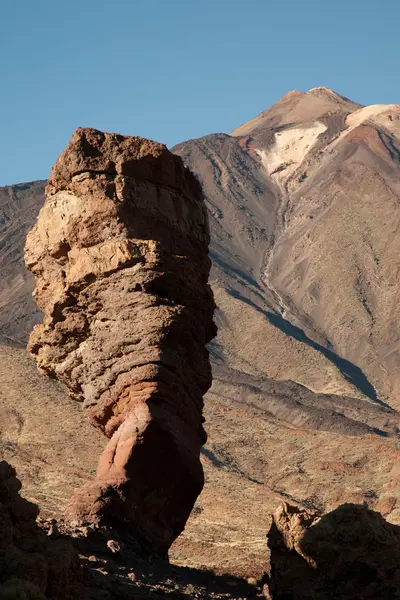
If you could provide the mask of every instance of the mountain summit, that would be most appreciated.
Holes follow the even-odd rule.
[[[211,136],[180,145],[175,149],[198,174],[212,206],[216,243],[224,236],[224,260],[227,265],[227,248],[231,249],[229,266],[231,280],[234,264],[240,267],[241,293],[248,295],[251,281],[254,286],[254,302],[273,311],[286,320],[280,329],[296,326],[303,336],[303,357],[317,354],[320,365],[318,381],[309,372],[309,356],[303,366],[294,367],[293,347],[284,361],[273,367],[275,360],[268,360],[270,376],[298,381],[315,391],[365,395],[374,401],[378,398],[394,407],[398,406],[400,379],[397,354],[397,325],[399,318],[396,297],[397,231],[399,220],[400,105],[380,105],[364,107],[324,87],[304,92],[290,92],[273,106],[232,132],[231,137]],[[258,352],[255,364],[263,361],[268,351]],[[338,359],[325,362],[333,351]],[[234,286],[238,285],[238,271],[236,267]],[[323,348],[316,353],[316,344]],[[229,271],[222,267],[225,277]],[[350,377],[347,367],[354,372]]]
[[[260,133],[263,131],[281,126],[304,122],[318,118],[325,117],[330,114],[347,114],[363,107],[362,105],[355,103],[348,99],[325,87],[313,88],[307,92],[300,92],[295,90],[287,93],[275,104],[250,121],[240,126],[230,134],[234,136],[245,135],[256,132]]]

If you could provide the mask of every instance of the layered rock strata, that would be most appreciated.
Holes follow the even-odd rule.
[[[74,495],[68,507],[68,518],[80,523],[118,525],[131,532],[151,552],[164,555],[173,541],[182,530],[203,484],[203,472],[199,458],[200,450],[206,439],[202,418],[203,396],[211,384],[211,372],[206,344],[216,333],[213,317],[214,303],[208,280],[210,261],[208,255],[209,233],[207,215],[200,186],[194,175],[165,146],[145,139],[105,133],[92,129],[78,129],[54,166],[46,190],[46,200],[35,226],[28,235],[24,260],[36,279],[35,299],[44,316],[43,323],[35,327],[30,337],[29,348],[42,372],[63,382],[73,397],[80,401],[93,423],[102,429],[110,440],[100,459],[95,479]]]
[[[371,600],[379,598],[383,600],[400,599],[400,527],[386,522],[380,513],[373,511],[362,505],[352,504],[345,504],[322,517],[315,512],[285,504],[276,511],[268,536],[268,545],[271,550],[269,587],[273,600],[293,600],[301,598],[312,600]]]

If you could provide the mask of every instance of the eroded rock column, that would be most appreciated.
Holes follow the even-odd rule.
[[[209,236],[207,215],[199,182],[178,157],[170,153],[165,146],[137,137],[125,137],[89,129],[78,129],[53,168],[46,191],[46,200],[35,226],[27,238],[25,262],[36,278],[35,298],[44,315],[43,323],[35,327],[30,337],[29,348],[42,372],[62,381],[93,421],[111,439],[100,459],[96,479],[74,494],[68,508],[68,518],[81,523],[120,526],[132,533],[150,551],[163,555],[183,528],[203,484],[200,450],[206,439],[202,418],[203,396],[211,384],[211,371],[206,344],[216,333],[213,317],[214,302],[208,282],[210,263],[208,255]]]

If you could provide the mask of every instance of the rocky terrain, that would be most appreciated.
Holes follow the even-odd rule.
[[[205,399],[207,442],[201,454],[206,483],[185,530],[169,550],[174,564],[213,569],[218,573],[262,577],[267,554],[265,533],[271,525],[271,514],[284,499],[301,508],[326,512],[344,503],[362,503],[381,512],[392,524],[400,523],[399,426],[397,388],[399,384],[397,274],[400,254],[397,249],[400,123],[398,105],[363,107],[323,87],[304,93],[290,92],[277,104],[230,134],[216,134],[183,143],[173,149],[201,180],[210,219],[212,271],[211,282],[215,298],[218,337],[209,345],[213,369],[213,384]],[[13,415],[2,424],[0,443],[3,456],[18,468],[28,497],[39,497],[45,514],[64,509],[71,478],[78,487],[93,471],[101,441],[96,429],[90,435],[75,404],[67,398],[69,445],[63,447],[62,434],[51,430],[58,456],[53,454],[47,441],[52,419],[48,408],[49,398],[61,407],[63,394],[57,383],[38,377],[22,349],[32,325],[40,320],[30,296],[34,284],[22,266],[25,237],[44,201],[44,181],[0,189],[1,231],[0,273],[9,286],[2,288],[0,374],[4,383],[0,398],[2,414]],[[32,471],[24,467],[29,459],[36,465]]]
[[[41,600],[46,597],[66,600],[78,597],[81,590],[81,570],[78,555],[66,538],[61,537],[53,541],[36,522],[39,511],[37,506],[23,498],[19,493],[21,486],[14,469],[6,461],[0,461],[0,598],[31,598],[35,600]]]
[[[249,583],[234,577],[217,577],[211,572],[175,567],[162,560],[146,556],[132,549],[125,532],[120,538],[114,529],[83,527],[74,528],[62,521],[37,519],[38,507],[25,499],[19,493],[21,485],[12,466],[1,460],[0,468],[0,600],[74,600],[78,598],[86,600],[132,599],[153,600],[161,597],[209,599],[250,598],[264,597],[261,588],[257,589],[255,580]]]

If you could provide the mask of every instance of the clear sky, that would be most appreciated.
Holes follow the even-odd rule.
[[[399,38],[400,1],[393,0],[151,0],[0,0],[0,185],[47,178],[50,168],[77,126],[89,126],[130,135],[141,135],[172,145],[187,139],[217,132],[228,132],[270,106],[291,89],[305,90],[324,85],[363,104],[400,103]]]

